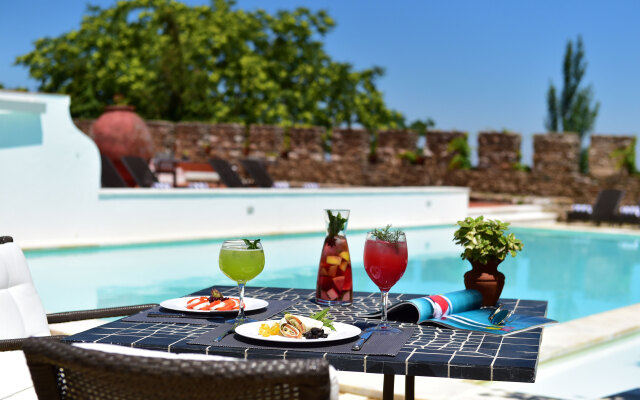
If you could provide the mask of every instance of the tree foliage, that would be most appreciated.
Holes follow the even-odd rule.
[[[428,118],[423,121],[423,120],[418,119],[412,122],[409,126],[410,129],[414,131],[419,135],[422,136],[426,135],[427,132],[430,128],[435,127],[435,122],[432,118]]]
[[[113,103],[114,96],[121,95],[145,118],[177,120],[198,120],[255,124],[306,125],[310,124],[330,127],[357,123],[373,131],[403,124],[402,114],[389,109],[375,83],[384,71],[378,67],[356,71],[351,64],[333,61],[324,49],[323,38],[336,24],[325,11],[312,12],[304,8],[270,14],[262,10],[250,12],[234,8],[234,0],[214,0],[211,6],[189,6],[174,0],[121,0],[111,8],[90,7],[79,28],[54,38],[43,38],[36,41],[34,50],[17,58],[15,63],[29,68],[30,75],[39,81],[39,91],[70,94],[72,98],[71,111],[74,117],[95,117],[101,113],[105,104]]]
[[[561,95],[557,95],[555,86],[551,83],[547,93],[547,102],[548,114],[545,127],[550,131],[576,132],[582,137],[589,131],[593,129],[599,108],[599,102],[594,103],[592,86],[579,87],[586,71],[587,64],[584,58],[584,49],[582,39],[579,35],[575,46],[570,39],[567,44],[563,65],[563,85]]]
[[[448,143],[447,150],[448,152],[455,153],[450,161],[448,168],[451,169],[460,169],[467,170],[471,168],[471,149],[468,143],[468,134],[465,132],[463,136],[459,136],[455,138]]]

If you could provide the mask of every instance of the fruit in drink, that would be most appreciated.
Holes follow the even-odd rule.
[[[381,291],[388,291],[403,275],[406,269],[408,258],[407,246],[406,242],[390,242],[379,240],[367,240],[365,244],[364,255],[364,264],[366,272],[375,284],[379,287]]]
[[[328,255],[326,258],[326,263],[332,265],[337,265],[341,263],[342,262],[342,258],[340,256]]]
[[[245,283],[254,278],[263,270],[265,261],[263,249],[227,249],[223,248],[220,252],[219,261],[219,265],[222,272],[229,278],[239,283]]]
[[[352,302],[353,293],[352,274],[350,256],[347,241],[344,236],[339,235],[332,237],[326,237],[321,255],[316,294],[316,301],[327,304],[334,302],[347,304]]]

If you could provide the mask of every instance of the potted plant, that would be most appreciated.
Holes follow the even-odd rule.
[[[504,286],[505,276],[496,269],[509,253],[513,258],[523,247],[522,242],[512,233],[506,234],[509,224],[498,220],[485,220],[483,216],[476,218],[467,217],[464,221],[457,221],[459,228],[454,234],[455,243],[463,246],[464,250],[461,254],[461,258],[470,261],[472,269],[464,274],[465,288],[478,290],[483,295],[483,306],[495,306]]]

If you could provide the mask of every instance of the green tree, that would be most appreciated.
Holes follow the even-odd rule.
[[[563,64],[563,85],[561,95],[557,95],[555,86],[551,83],[547,93],[547,103],[548,113],[545,125],[549,131],[577,132],[582,139],[587,132],[593,129],[599,108],[599,102],[594,103],[592,86],[579,87],[586,71],[587,64],[584,58],[584,49],[582,39],[579,35],[575,46],[570,39],[567,44]]]
[[[423,120],[418,119],[412,122],[409,126],[409,128],[416,132],[419,136],[424,136],[430,128],[435,127],[435,122],[432,118],[428,118],[423,121]]]
[[[403,121],[402,115],[387,108],[374,82],[383,72],[378,67],[357,71],[349,64],[336,62],[326,53],[322,40],[335,24],[325,11],[312,12],[304,8],[270,14],[262,10],[250,12],[234,8],[234,0],[213,0],[211,6],[189,6],[174,0],[131,0],[118,2],[111,8],[89,7],[79,29],[54,38],[44,38],[36,41],[34,50],[17,58],[15,63],[28,67],[32,77],[39,80],[39,91],[70,94],[72,98],[71,112],[74,117],[94,117],[100,114],[104,105],[112,103],[115,96],[122,95],[145,118],[180,120],[199,120],[243,123],[247,126],[260,123],[279,124],[286,126],[314,124],[330,127],[355,123],[379,127]]]

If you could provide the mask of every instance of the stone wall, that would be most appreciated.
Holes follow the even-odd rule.
[[[325,133],[325,129],[320,127],[310,127],[306,128],[291,128],[289,131],[289,137],[290,143],[288,151],[288,158],[294,160],[305,160],[322,161],[325,159],[323,141],[323,134]]]
[[[546,134],[535,134],[533,140],[534,151],[533,160],[533,171],[555,175],[559,173],[576,173],[579,171],[580,151],[580,142],[578,134],[566,133],[550,133]]]
[[[251,125],[249,132],[248,142],[249,150],[249,156],[264,159],[275,159],[280,156],[283,150],[284,128],[276,126],[265,126]]]
[[[479,133],[479,168],[468,170],[449,169],[449,164],[453,154],[448,149],[450,142],[458,137],[467,137],[463,131],[431,131],[427,133],[426,157],[413,164],[397,155],[408,150],[415,150],[416,134],[409,131],[383,131],[378,134],[378,160],[369,160],[370,134],[362,129],[334,129],[331,135],[330,158],[325,157],[324,137],[326,130],[319,127],[289,129],[289,150],[284,152],[285,129],[274,126],[254,126],[246,133],[245,126],[238,124],[215,124],[186,122],[146,121],[153,139],[156,153],[172,152],[178,157],[184,156],[192,161],[202,162],[212,157],[224,158],[237,166],[242,157],[266,158],[269,171],[275,180],[285,180],[293,183],[314,182],[330,185],[373,186],[408,186],[441,185],[468,186],[475,192],[560,197],[576,202],[593,203],[598,192],[606,187],[625,190],[624,204],[637,204],[640,200],[640,178],[619,170],[611,153],[632,143],[633,137],[593,136],[589,150],[591,173],[587,175],[579,173],[580,146],[577,135],[553,133],[534,135],[534,164],[531,172],[517,171],[512,167],[518,160],[521,139],[519,134],[488,132]],[[76,120],[78,127],[89,136],[92,120]]]
[[[93,124],[95,120],[91,119],[75,119],[74,122],[77,127],[83,132],[90,137],[94,137],[93,136],[91,132],[91,127]]]
[[[589,173],[595,177],[606,177],[614,175],[628,175],[628,170],[624,166],[620,165],[622,155],[618,154],[631,146],[635,150],[635,137],[631,136],[591,135],[591,144],[589,150]]]
[[[159,120],[147,120],[146,123],[152,138],[155,153],[164,153],[171,154],[175,153],[176,138],[175,133],[175,124],[171,122]]]
[[[520,160],[521,136],[518,134],[510,132],[480,132],[478,136],[478,169],[488,169],[511,170]]]
[[[427,131],[426,136],[426,144],[429,152],[436,165],[439,167],[447,168],[455,154],[449,151],[449,146],[452,141],[457,138],[462,137],[466,138],[467,134],[465,132],[457,131]]]
[[[378,131],[376,156],[379,163],[395,166],[398,166],[403,163],[399,156],[403,153],[409,151],[415,151],[417,144],[417,135],[415,132],[408,130],[383,130],[385,131]]]
[[[331,160],[335,162],[345,162],[354,163],[359,165],[367,161],[367,156],[369,153],[370,145],[369,132],[362,129],[345,129],[335,128],[331,134]]]

